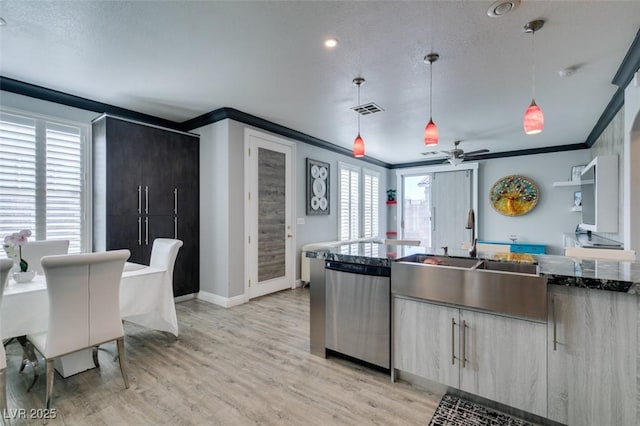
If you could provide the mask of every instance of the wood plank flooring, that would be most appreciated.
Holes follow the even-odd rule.
[[[285,291],[253,300],[249,303],[228,310],[196,299],[177,304],[180,335],[178,340],[167,334],[125,323],[127,357],[130,389],[125,389],[117,364],[113,359],[115,344],[106,345],[99,355],[101,367],[64,379],[56,374],[52,405],[58,412],[51,425],[203,425],[427,425],[441,397],[401,382],[391,384],[388,375],[336,358],[323,359],[309,354],[309,289],[298,289]],[[22,349],[15,343],[7,346],[7,391],[9,408],[37,409],[44,406],[44,372],[32,391],[26,394],[32,371],[18,373]],[[41,424],[41,420],[13,419],[10,424]]]

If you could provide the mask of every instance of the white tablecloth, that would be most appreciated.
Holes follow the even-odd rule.
[[[168,332],[178,337],[178,327],[172,288],[172,279],[168,275],[167,271],[142,265],[128,264],[122,277],[120,289],[120,306],[122,319],[150,328]],[[0,312],[1,318],[1,335],[3,339],[46,331],[49,311],[45,275],[36,275],[33,281],[28,283],[16,283],[11,280],[5,289]]]

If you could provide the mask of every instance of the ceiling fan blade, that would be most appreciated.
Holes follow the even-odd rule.
[[[490,150],[488,149],[483,149],[479,150],[473,151],[463,153],[462,156],[466,157],[468,156],[477,155],[490,152]]]

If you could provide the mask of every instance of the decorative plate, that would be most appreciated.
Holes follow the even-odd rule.
[[[529,179],[525,177],[517,175],[510,175],[502,178],[495,182],[490,191],[490,201],[493,208],[501,214],[508,216],[518,216],[526,214],[536,206],[539,198],[539,192],[537,186]]]

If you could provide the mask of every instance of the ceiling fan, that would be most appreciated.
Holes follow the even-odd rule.
[[[459,140],[454,142],[454,148],[449,151],[432,151],[421,153],[424,155],[438,154],[442,153],[448,155],[444,162],[456,166],[461,163],[465,160],[470,160],[474,159],[481,154],[484,154],[490,152],[488,149],[483,149],[467,152],[462,149],[458,147],[461,141]]]

